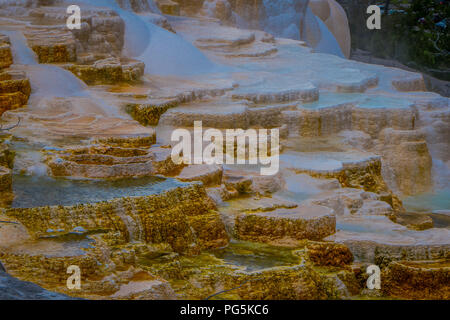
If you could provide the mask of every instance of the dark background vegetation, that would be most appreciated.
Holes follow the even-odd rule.
[[[383,0],[379,1],[367,0],[337,0],[345,9],[349,18],[349,22],[352,36],[352,52],[363,50],[378,58],[393,60],[397,61],[406,66],[442,80],[450,81],[450,0]],[[381,30],[369,30],[366,26],[366,21],[369,16],[366,12],[367,7],[373,3],[384,7],[381,23]]]

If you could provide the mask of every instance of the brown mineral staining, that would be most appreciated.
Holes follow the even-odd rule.
[[[264,271],[257,274],[248,275],[241,278],[235,282],[236,285],[245,281],[249,281],[243,287],[237,290],[240,298],[245,299],[258,300],[262,299],[277,300],[318,300],[327,298],[324,280],[315,272],[311,269],[305,267],[297,266],[289,268],[282,268]]]
[[[131,61],[123,62],[115,58],[106,58],[108,59],[98,60],[90,65],[76,64],[66,65],[65,68],[89,85],[112,84],[116,84],[128,82],[135,82],[139,80],[144,73],[145,66],[144,63],[137,61]]]
[[[189,217],[188,218],[189,223],[193,230],[197,239],[197,242],[202,249],[208,249],[225,247],[228,243],[229,237],[227,234],[222,221],[219,215],[215,212],[211,212],[210,214],[200,215]]]
[[[99,298],[110,296],[114,299],[122,299],[134,297],[161,298],[176,297],[167,282],[142,271],[132,272],[138,256],[159,254],[157,252],[177,252],[189,255],[198,254],[202,250],[226,247],[229,239],[219,215],[214,211],[215,206],[207,196],[203,187],[197,183],[146,197],[136,197],[124,198],[99,203],[78,205],[71,207],[48,207],[24,209],[11,209],[2,211],[6,218],[15,221],[26,228],[33,237],[0,251],[0,258],[12,274],[24,280],[36,281],[46,288],[66,293],[67,266],[78,265],[83,271],[83,289],[80,295],[84,297]],[[90,249],[78,249],[73,252],[59,242],[52,244],[42,237],[49,234],[53,230],[58,230],[59,237],[70,237],[70,233],[75,227],[82,228],[86,235],[91,235],[95,241]],[[151,286],[144,292],[141,287],[145,281],[160,281],[160,285],[155,287]],[[137,226],[136,230],[130,227],[131,222],[123,217],[131,218]],[[130,282],[130,287],[121,287]],[[111,276],[117,280],[111,283]],[[130,243],[139,240],[136,244]]]
[[[29,80],[24,78],[24,74],[16,74],[18,73],[9,74],[8,71],[3,71],[3,79],[5,80],[0,80],[0,115],[9,110],[13,110],[22,107],[27,104],[29,98],[31,93],[31,88]]]
[[[423,77],[420,75],[415,74],[411,73],[408,77],[403,77],[400,79],[395,79],[392,81],[392,85],[399,91],[405,92],[416,91],[425,91],[426,89],[425,83]]]
[[[326,266],[345,267],[353,262],[353,255],[347,246],[340,244],[329,242],[308,242],[307,249],[309,259],[316,265],[322,266]]]
[[[74,46],[63,44],[57,44],[53,45],[34,45],[32,48],[36,54],[38,58],[39,63],[59,63],[70,62],[75,60],[75,53]]]
[[[193,185],[174,189],[161,194],[139,197],[122,198],[99,203],[79,205],[71,207],[47,207],[24,209],[10,209],[5,212],[8,216],[14,217],[20,221],[36,238],[45,235],[49,229],[69,231],[76,227],[82,227],[88,230],[106,229],[119,231],[123,239],[131,240],[131,235],[122,217],[122,210],[138,224],[142,234],[142,240],[149,243],[170,243],[175,251],[187,251],[193,245],[197,245],[203,248],[221,247],[227,244],[228,240],[223,224],[217,214],[213,212],[214,205],[207,196],[204,189],[201,185]]]
[[[449,260],[436,260],[434,261],[399,261],[391,262],[387,268],[383,273],[382,280],[382,289],[385,294],[396,297],[406,299],[417,299],[446,300],[450,299],[450,264]]]
[[[126,105],[126,110],[135,120],[144,125],[157,125],[159,122],[161,116],[169,109],[178,106],[179,102],[176,100],[164,99],[162,100],[157,99],[153,101],[147,101],[143,103],[130,103]]]
[[[13,64],[13,58],[10,46],[10,41],[8,37],[0,34],[0,116],[6,111],[20,108],[27,104],[29,98],[31,93],[31,88],[29,80],[25,78],[25,74],[20,72],[8,70],[8,67]]]
[[[35,27],[37,28],[29,28],[24,34],[28,42],[29,47],[33,50],[37,57],[39,63],[64,63],[74,61],[76,61],[76,44],[72,34],[69,30],[57,28]]]
[[[67,268],[72,265],[78,265],[85,273],[87,279],[97,279],[102,275],[102,271],[98,266],[97,262],[93,256],[86,255],[75,257],[47,257],[43,255],[10,254],[2,252],[0,253],[0,257],[4,263],[8,266],[8,269],[12,274],[19,273],[22,279],[26,280],[37,279],[41,277],[46,278],[42,280],[49,285],[63,285],[67,279]]]

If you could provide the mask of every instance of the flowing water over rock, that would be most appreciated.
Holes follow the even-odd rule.
[[[116,11],[125,22],[125,53],[144,62],[146,66],[146,72],[150,74],[167,75],[194,76],[193,75],[212,72],[217,67],[202,53],[194,46],[178,35],[172,33],[150,22],[148,17],[144,14],[138,15],[133,12],[131,6],[125,5],[125,10],[120,7],[114,0],[104,0],[96,3],[96,5],[108,7]],[[87,3],[84,1],[78,1],[78,3]],[[150,8],[155,8],[153,3]],[[124,1],[125,4],[129,1]]]
[[[10,39],[13,53],[13,57],[16,64],[25,65],[27,74],[30,78],[32,85],[33,95],[41,97],[62,97],[85,96],[87,87],[85,84],[71,73],[59,67],[51,65],[39,65],[36,55],[28,46],[25,38],[21,32],[17,31],[6,31],[5,33]]]

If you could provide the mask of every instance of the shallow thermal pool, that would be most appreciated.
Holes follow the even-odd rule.
[[[85,203],[92,203],[110,200],[116,198],[136,196],[137,197],[160,193],[173,188],[188,185],[173,179],[167,179],[159,177],[130,178],[114,180],[77,180],[57,178],[57,179],[44,176],[37,177],[21,175],[15,175],[13,178],[13,189],[15,196],[12,206],[15,208],[23,208],[60,205],[67,206]]]
[[[218,258],[223,260],[226,264],[235,266],[244,267],[246,272],[250,272],[274,267],[295,265],[300,263],[300,258],[292,254],[292,249],[276,247],[273,247],[269,245],[245,242],[237,241],[231,241],[230,245],[223,249],[213,251],[212,253]]]
[[[450,189],[441,189],[443,190],[438,190],[432,193],[427,193],[419,195],[411,196],[403,199],[403,204],[406,210],[410,212],[414,212],[426,214],[432,218],[434,227],[443,228],[450,228]]]
[[[87,249],[93,248],[94,240],[84,235],[82,239],[80,234],[80,238],[76,239],[64,238],[65,239],[53,238],[40,239],[32,241],[29,241],[8,249],[17,254],[24,254],[34,256],[39,255],[43,255],[47,257],[68,257],[84,255]]]
[[[365,94],[357,93],[345,93],[321,92],[317,101],[301,105],[302,108],[313,109],[317,109],[337,106],[343,104],[352,104],[358,107],[371,109],[386,108],[392,109],[407,108],[413,104],[413,102],[407,99],[396,97],[391,97],[383,95],[371,94],[363,93]]]
[[[435,192],[418,195],[407,197],[403,199],[403,205],[407,211],[418,212],[434,212],[444,210],[450,211],[450,189],[443,189]]]

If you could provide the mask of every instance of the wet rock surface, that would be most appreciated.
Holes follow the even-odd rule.
[[[109,59],[97,60],[91,65],[83,65],[79,64],[75,65],[68,65],[64,67],[73,73],[87,84],[89,85],[104,84],[115,84],[123,82],[136,82],[143,76],[145,67],[144,63],[137,61],[124,61],[123,63],[119,60],[112,58],[107,58]]]
[[[1,290],[0,297],[1,300],[71,300],[75,299],[65,295],[48,291],[31,282],[27,282],[21,281],[9,275],[5,272],[0,269],[0,286]]]
[[[137,148],[124,148],[120,146],[112,146],[106,142],[84,148],[68,149],[61,153],[48,156],[47,162],[53,176],[62,177],[94,178],[99,179],[148,176],[160,174],[167,175],[180,170],[182,166],[176,164],[172,161],[170,147],[152,147],[152,143],[147,146],[143,145]]]
[[[316,206],[301,206],[294,209],[277,209],[260,213],[250,213],[242,215],[238,217],[235,225],[237,237],[243,240],[250,241],[264,242],[281,241],[291,241],[308,239],[311,240],[320,240],[335,232],[335,218],[332,210],[324,207]]]
[[[8,37],[4,35],[0,35],[0,69],[6,68],[10,66],[13,62],[12,52],[11,51],[10,42]]]
[[[322,242],[324,243],[310,243],[307,247],[309,258],[313,263],[317,265],[334,266],[338,266],[343,267],[352,263],[353,261],[353,255],[349,249],[345,245],[330,243]]]
[[[387,283],[383,286],[383,290],[387,293],[397,297],[413,299],[430,299],[449,300],[449,291],[450,269],[448,265],[448,260],[438,261],[404,261],[392,262],[386,270],[385,280]]]
[[[31,88],[29,80],[26,77],[25,73],[12,71],[7,68],[14,63],[10,47],[10,41],[8,37],[0,34],[0,43],[4,48],[4,52],[0,51],[0,116],[6,111],[20,108],[26,105],[31,93]]]

